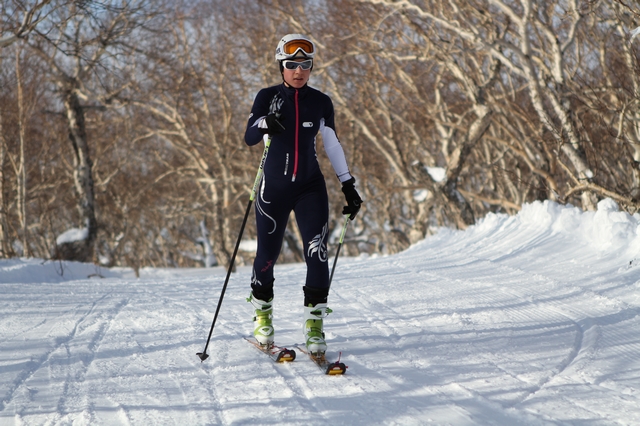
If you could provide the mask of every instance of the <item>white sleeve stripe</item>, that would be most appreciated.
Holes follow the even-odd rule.
[[[251,127],[256,127],[256,126],[261,129],[266,129],[267,127],[265,121],[265,117],[267,116],[262,116],[257,119],[254,122]]]
[[[336,174],[341,182],[348,180],[352,177],[349,170],[344,151],[337,137],[336,132],[332,128],[325,126],[325,120],[321,119],[319,130],[322,136],[323,140],[324,149],[331,163]]]

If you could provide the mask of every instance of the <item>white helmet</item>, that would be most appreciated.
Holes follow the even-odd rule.
[[[315,45],[309,38],[301,34],[288,34],[281,39],[276,49],[275,60],[279,61],[297,58],[313,59],[315,52]]]

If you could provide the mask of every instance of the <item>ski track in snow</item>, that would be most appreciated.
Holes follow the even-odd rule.
[[[251,425],[255,424],[416,425],[629,425],[640,424],[640,290],[638,217],[625,215],[604,203],[594,215],[547,202],[528,206],[517,217],[491,215],[464,233],[444,230],[398,255],[339,259],[330,296],[331,313],[324,326],[329,343],[328,358],[340,358],[349,367],[344,377],[324,376],[300,351],[294,364],[276,364],[241,338],[251,334],[252,307],[247,302],[250,268],[241,266],[232,276],[204,363],[195,354],[203,349],[226,271],[221,268],[183,270],[142,270],[138,280],[127,270],[103,271],[106,279],[90,278],[91,266],[65,264],[67,278],[49,274],[41,261],[0,261],[0,425]],[[285,347],[301,342],[303,265],[277,265],[274,307],[276,342]]]

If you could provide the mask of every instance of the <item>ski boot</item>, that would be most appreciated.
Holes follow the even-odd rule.
[[[304,307],[304,312],[303,333],[307,350],[313,355],[317,357],[323,356],[327,349],[327,345],[325,340],[325,336],[323,330],[323,318],[331,312],[326,303],[319,303],[314,306],[310,305]]]
[[[250,296],[247,300],[249,302],[256,308],[254,318],[253,316],[254,328],[254,336],[260,345],[270,348],[274,342],[274,335],[275,333],[272,322],[273,316],[273,310],[272,306],[273,298],[270,298],[269,301],[264,301],[256,298],[252,292]]]

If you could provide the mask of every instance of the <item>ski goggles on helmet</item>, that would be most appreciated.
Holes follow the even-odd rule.
[[[282,64],[285,69],[291,70],[295,70],[299,67],[303,70],[310,70],[313,64],[313,60],[312,59],[308,59],[303,61],[288,60],[284,60],[283,59]]]
[[[297,39],[286,42],[283,46],[283,52],[287,55],[294,56],[300,51],[306,56],[313,56],[315,52],[313,43],[307,40],[301,39]]]

